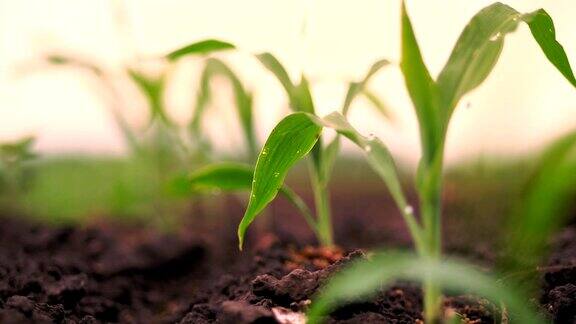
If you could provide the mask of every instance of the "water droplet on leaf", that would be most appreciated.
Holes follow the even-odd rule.
[[[408,205],[404,208],[404,212],[407,214],[413,214],[414,211],[412,206]]]
[[[367,152],[371,152],[372,149],[371,146],[367,145],[364,147],[364,150]]]
[[[496,41],[502,37],[502,36],[501,32],[497,32],[497,33],[493,35],[490,37],[490,41]]]

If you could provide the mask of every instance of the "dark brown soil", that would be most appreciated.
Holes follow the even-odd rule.
[[[249,240],[249,251],[240,254],[236,249],[235,228],[237,221],[188,225],[174,233],[163,233],[145,228],[106,223],[93,224],[84,228],[51,227],[12,218],[0,218],[0,323],[277,323],[288,317],[296,321],[310,302],[311,297],[326,278],[352,259],[364,255],[353,247],[385,243],[404,246],[409,244],[404,229],[392,221],[393,226],[386,231],[378,221],[369,217],[365,221],[372,225],[339,221],[337,230],[348,252],[310,248],[303,243],[299,246],[288,245],[282,242],[312,242],[311,236],[297,232],[304,227],[289,223],[272,224],[275,234],[252,236]],[[576,323],[576,229],[570,228],[558,237],[555,251],[546,267],[542,267],[543,285],[541,304],[557,323]],[[373,300],[347,305],[330,314],[327,323],[421,323],[422,302],[420,288],[409,283],[399,283],[377,295]],[[463,315],[472,323],[492,323],[499,321],[499,315],[491,303],[468,296],[453,296],[445,300],[445,310]],[[483,262],[490,263],[490,254],[466,247],[464,252]],[[370,227],[365,242],[359,232]],[[357,211],[359,207],[350,206],[341,210]]]

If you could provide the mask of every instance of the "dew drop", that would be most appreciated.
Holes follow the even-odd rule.
[[[490,37],[490,41],[496,41],[502,37],[502,36],[501,32],[497,32],[497,33],[493,35]]]
[[[253,193],[251,196],[252,199],[255,199],[256,197],[255,193],[254,195]]]
[[[367,145],[364,147],[364,150],[367,152],[371,152],[372,149],[371,146]]]
[[[275,179],[276,178],[279,176],[279,172],[275,172],[274,175]]]
[[[261,153],[261,155],[267,155],[268,154],[267,150],[263,150]]]
[[[404,208],[404,212],[407,214],[413,214],[414,211],[412,206],[408,205]]]

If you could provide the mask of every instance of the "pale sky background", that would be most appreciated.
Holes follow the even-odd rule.
[[[37,148],[42,152],[59,153],[63,152],[118,153],[123,151],[123,144],[103,100],[94,90],[86,76],[71,70],[50,69],[22,75],[23,68],[29,68],[32,60],[49,51],[67,51],[100,61],[109,71],[117,71],[124,62],[134,57],[155,57],[183,45],[209,37],[227,40],[239,45],[240,52],[221,55],[239,72],[247,87],[255,91],[257,123],[261,141],[286,111],[286,98],[275,80],[250,54],[267,51],[277,54],[295,78],[302,70],[312,79],[316,105],[320,113],[326,114],[339,108],[344,97],[346,82],[361,77],[372,62],[379,58],[387,58],[394,62],[399,60],[399,0],[359,0],[351,1],[319,0],[213,0],[207,1],[187,0],[0,0],[0,140],[7,140],[30,134],[38,135]],[[463,99],[450,128],[447,150],[447,161],[452,162],[484,156],[503,156],[525,154],[537,149],[555,137],[576,127],[576,91],[545,59],[526,26],[522,25],[516,33],[508,36],[501,59],[493,73],[482,86]],[[399,69],[395,65],[383,70],[369,86],[389,104],[395,117],[393,122],[382,119],[361,100],[353,107],[351,122],[363,132],[379,135],[403,161],[414,163],[419,155],[417,130],[415,118]],[[481,0],[407,0],[408,8],[425,59],[433,75],[440,71],[462,29],[475,12],[492,2]],[[542,7],[554,18],[558,38],[564,46],[572,65],[576,66],[576,2],[572,0],[516,0],[505,2],[520,11],[530,11]],[[236,148],[241,142],[238,128],[234,121],[228,86],[219,83],[222,93],[208,119],[210,131],[222,149]],[[170,113],[184,121],[190,114],[195,80],[199,71],[199,62],[188,62],[174,77],[180,81],[169,93]],[[130,108],[126,113],[136,126],[144,120],[142,99],[133,95],[129,97]],[[124,6],[126,15],[118,15],[118,6]],[[124,30],[118,28],[118,20],[124,21]],[[136,91],[132,88],[127,88],[128,94]]]

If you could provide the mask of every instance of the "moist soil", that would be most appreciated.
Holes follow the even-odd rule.
[[[383,246],[409,246],[409,241],[399,217],[392,217],[383,222],[369,216],[358,219],[353,223],[347,222],[348,216],[336,213],[336,234],[342,243],[343,249],[322,249],[313,247],[312,237],[298,218],[278,217],[289,213],[287,207],[281,205],[273,208],[278,220],[259,225],[264,231],[252,230],[247,243],[247,251],[238,252],[235,231],[238,217],[224,221],[197,220],[169,233],[146,227],[107,222],[94,223],[80,227],[50,226],[14,217],[0,217],[0,323],[297,323],[303,323],[303,314],[312,296],[327,278],[352,259],[365,257],[357,247]],[[548,263],[539,269],[542,275],[540,309],[556,323],[576,323],[576,227],[569,227],[556,237],[554,251]],[[329,323],[421,323],[422,300],[419,286],[406,282],[401,282],[380,292],[373,300],[349,304],[338,309],[325,319]],[[449,296],[444,303],[445,313],[458,313],[470,323],[496,323],[502,317],[491,303],[471,296]],[[479,264],[490,265],[495,257],[489,252],[492,246],[473,242],[468,246],[459,238],[445,248],[453,254],[463,255]],[[372,215],[365,210],[375,207],[362,203],[362,215]],[[358,212],[357,205],[338,209]]]

